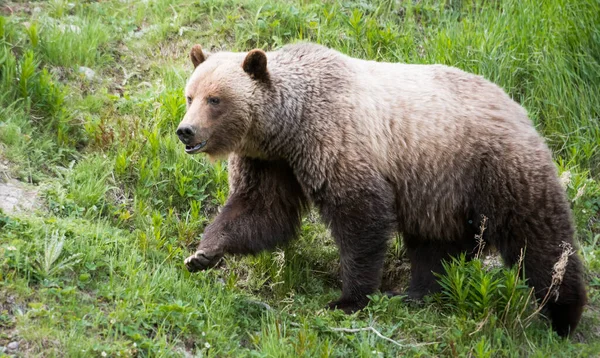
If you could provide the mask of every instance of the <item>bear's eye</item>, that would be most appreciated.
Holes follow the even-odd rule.
[[[217,97],[208,97],[207,100],[208,104],[213,105],[218,105],[220,103],[220,99]]]
[[[192,102],[192,98],[189,96],[186,97],[187,105],[190,106]]]

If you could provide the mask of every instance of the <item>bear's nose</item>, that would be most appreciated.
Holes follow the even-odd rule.
[[[190,143],[193,138],[195,134],[195,133],[194,129],[190,126],[182,126],[177,129],[176,133],[181,141],[185,144],[192,144]]]

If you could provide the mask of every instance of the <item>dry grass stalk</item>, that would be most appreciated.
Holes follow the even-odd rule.
[[[434,345],[442,342],[429,342],[413,344],[407,344],[401,343],[383,335],[378,330],[371,326],[363,328],[339,328],[331,327],[330,330],[334,332],[338,332],[353,333],[365,331],[370,331],[376,334],[378,337],[396,345],[403,348],[410,347],[420,347],[430,345]]]
[[[485,246],[485,242],[483,239],[483,234],[487,227],[487,222],[488,218],[484,215],[481,215],[482,218],[480,224],[480,233],[476,235],[475,234],[476,243],[477,241],[475,258],[480,259],[483,252]]]
[[[554,264],[552,272],[552,280],[551,284],[548,288],[546,295],[540,303],[537,309],[528,317],[527,317],[526,321],[530,320],[541,311],[548,301],[554,296],[555,302],[559,297],[559,288],[563,280],[566,270],[568,263],[569,257],[575,253],[575,251],[570,243],[562,242],[560,246],[562,249],[561,255],[556,263]]]

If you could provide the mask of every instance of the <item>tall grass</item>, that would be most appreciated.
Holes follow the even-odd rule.
[[[450,356],[597,355],[600,349],[597,333],[600,250],[596,245],[600,232],[600,43],[599,2],[591,0],[501,1],[292,1],[281,2],[213,0],[199,2],[175,0],[81,2],[57,0],[11,6],[12,14],[0,17],[0,163],[8,162],[11,176],[39,185],[42,210],[21,215],[0,215],[0,343],[19,341],[24,355],[121,356]],[[539,314],[521,327],[523,314],[532,306],[515,270],[489,270],[478,261],[449,263],[440,279],[445,291],[420,305],[375,294],[364,312],[349,316],[323,310],[324,304],[339,294],[337,251],[326,229],[312,212],[303,222],[300,240],[281,250],[246,258],[226,258],[224,268],[192,276],[181,263],[228,195],[226,162],[210,164],[202,157],[186,155],[173,132],[185,111],[182,89],[191,70],[187,53],[194,42],[210,50],[246,51],[255,47],[272,50],[296,41],[315,41],[356,57],[381,61],[447,64],[477,73],[499,84],[526,109],[552,149],[575,214],[580,241],[590,279],[590,308],[584,315],[577,337],[571,341],[559,341]],[[385,273],[387,285],[403,290],[409,278],[400,240],[393,241]],[[82,65],[95,71],[91,80],[80,73]]]

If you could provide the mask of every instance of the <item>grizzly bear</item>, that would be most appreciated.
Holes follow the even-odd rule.
[[[229,156],[230,197],[214,221],[206,227],[197,251],[184,262],[190,272],[213,267],[224,254],[254,254],[286,242],[297,236],[302,216],[310,205],[315,205],[340,249],[342,296],[328,306],[350,312],[363,308],[368,302],[367,296],[379,288],[387,242],[397,232],[402,234],[412,273],[407,295],[416,299],[440,289],[433,273],[442,271],[441,261],[462,253],[473,258],[481,217],[488,218],[483,238],[488,247],[496,247],[506,265],[514,265],[524,251],[524,271],[539,300],[547,296],[551,287],[554,264],[559,260],[565,243],[574,245],[574,231],[568,202],[547,146],[530,121],[525,110],[497,86],[479,76],[441,65],[411,65],[358,60],[316,44],[295,44],[270,53],[257,49],[246,53],[204,52],[199,45],[192,46],[191,59],[195,68],[185,88],[188,109],[176,132],[189,154],[204,153],[213,158]],[[565,337],[577,327],[586,299],[580,258],[571,255],[562,282],[546,306],[555,331]]]

